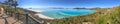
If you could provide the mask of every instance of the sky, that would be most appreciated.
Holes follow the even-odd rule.
[[[68,8],[81,7],[91,8],[94,7],[100,7],[104,8],[108,7],[119,6],[120,4],[120,0],[18,0],[19,7],[18,5],[18,7],[29,8],[33,7],[31,8],[40,8],[53,7],[59,7]],[[4,1],[5,0],[0,0],[0,1]]]

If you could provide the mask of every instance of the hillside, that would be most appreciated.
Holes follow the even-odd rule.
[[[120,6],[116,6],[118,7],[109,8],[97,9],[96,12],[91,14],[79,16],[67,18],[59,19],[57,19],[49,21],[49,20],[45,22],[51,22],[51,24],[120,24]]]

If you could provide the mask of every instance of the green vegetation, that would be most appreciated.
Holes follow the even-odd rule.
[[[120,10],[119,12],[120,8],[120,7],[114,7],[114,9],[111,9],[111,13],[108,13],[104,15],[100,16],[99,15],[98,21],[95,22],[98,24],[120,24]],[[113,11],[112,12],[112,10],[113,10]]]
[[[110,8],[97,9],[96,10],[95,8],[96,12],[91,14],[79,16],[67,18],[60,19],[50,20],[49,20],[45,22],[50,22],[52,24],[83,24],[87,23],[92,24],[120,24],[120,6],[112,8]]]

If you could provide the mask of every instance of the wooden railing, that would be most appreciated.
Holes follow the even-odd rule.
[[[10,13],[9,11],[8,15],[15,18],[16,19],[18,20],[15,22],[16,23],[20,21],[24,23],[20,23],[23,24],[44,24],[42,23],[37,19],[33,17],[35,15],[27,14],[20,14],[14,13]],[[10,14],[14,14],[12,15]],[[15,17],[14,15],[15,14]],[[24,16],[21,16],[22,15]],[[14,24],[15,23],[13,23],[13,24]]]

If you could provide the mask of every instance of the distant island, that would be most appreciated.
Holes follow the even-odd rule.
[[[86,8],[72,8],[75,9],[88,9]]]

